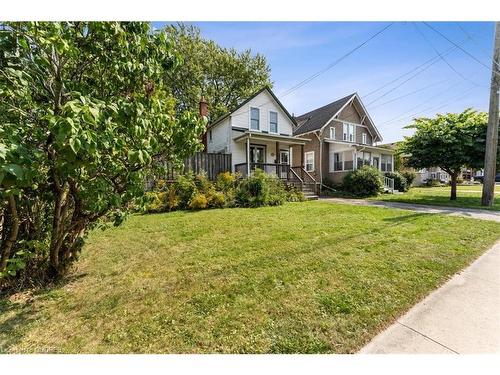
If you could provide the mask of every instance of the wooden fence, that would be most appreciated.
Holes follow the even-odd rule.
[[[231,154],[211,153],[199,152],[185,159],[182,167],[177,168],[170,163],[166,162],[165,161],[166,175],[162,178],[169,182],[173,181],[178,175],[190,172],[197,174],[205,172],[208,178],[213,181],[215,180],[218,174],[225,172],[231,172],[232,166],[232,161]]]

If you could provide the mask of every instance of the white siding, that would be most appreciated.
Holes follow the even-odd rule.
[[[293,126],[290,120],[281,108],[267,91],[263,91],[249,102],[237,110],[231,115],[233,127],[249,129],[250,123],[250,107],[256,107],[260,109],[260,131],[264,131],[269,132],[270,125],[269,122],[269,112],[272,111],[277,112],[278,116],[278,133],[283,134],[292,135]]]
[[[227,118],[217,125],[209,130],[207,136],[207,152],[212,153],[218,153],[220,152],[225,153],[229,153],[229,132],[230,118]],[[210,141],[210,130],[212,133],[212,141]]]

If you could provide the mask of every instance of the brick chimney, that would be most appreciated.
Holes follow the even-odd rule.
[[[204,97],[202,95],[202,97],[199,103],[199,112],[200,116],[208,116],[208,103],[206,102]]]
[[[199,103],[199,115],[202,117],[207,117],[208,115],[208,103],[206,102],[204,97],[202,96]],[[208,150],[207,149],[207,133],[206,130],[202,137],[202,143],[204,146],[204,151]]]

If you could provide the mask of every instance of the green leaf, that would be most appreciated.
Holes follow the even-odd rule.
[[[4,165],[3,170],[18,178],[19,179],[23,177],[24,173],[22,167],[16,164],[9,164],[5,166]]]
[[[69,143],[70,147],[75,154],[77,154],[81,147],[81,143],[80,139],[76,138],[71,138],[69,141]]]

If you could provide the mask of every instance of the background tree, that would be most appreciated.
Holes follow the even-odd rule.
[[[270,76],[270,69],[264,56],[259,54],[253,55],[249,49],[240,53],[233,49],[222,48],[213,41],[202,38],[198,28],[181,24],[167,26],[165,30],[168,36],[173,40],[175,51],[182,56],[183,62],[177,70],[166,72],[166,82],[177,102],[177,109],[182,110],[196,110],[202,95],[209,104],[209,118],[215,119],[232,109],[252,94],[266,85],[271,85]]]
[[[451,189],[450,200],[456,200],[457,195],[456,186],[462,167],[481,169],[484,163],[485,143],[487,124],[487,114],[467,109],[460,114],[450,113],[443,115],[439,114],[434,118],[420,118],[414,119],[414,123],[406,128],[414,128],[415,132],[412,136],[406,137],[398,149],[398,153],[405,155],[406,165],[417,169],[435,167],[439,167],[451,176]]]
[[[78,254],[86,233],[102,219],[112,219],[115,224],[120,224],[127,205],[143,193],[144,175],[153,157],[160,154],[175,162],[200,148],[199,141],[205,126],[204,121],[190,112],[176,113],[175,103],[163,81],[164,75],[175,69],[180,62],[165,32],[152,33],[149,23],[121,23],[78,22],[74,23],[8,23],[0,31],[0,279],[25,267],[45,278],[61,276]]]

